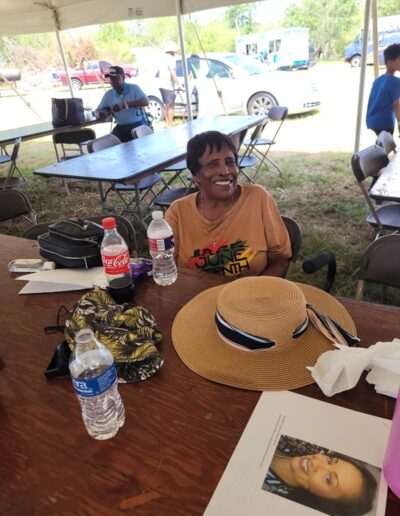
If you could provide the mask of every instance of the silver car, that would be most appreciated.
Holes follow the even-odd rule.
[[[313,72],[305,71],[269,71],[266,65],[258,62],[252,57],[227,52],[225,53],[208,53],[206,58],[193,55],[187,60],[191,93],[192,109],[195,114],[249,114],[267,114],[270,107],[278,105],[288,106],[289,114],[302,113],[316,109],[320,104],[319,85],[311,79]],[[165,110],[157,84],[156,71],[153,76],[137,77],[133,81],[139,84],[147,95],[150,101],[149,111],[156,121],[164,119]],[[176,115],[183,115],[186,111],[186,98],[183,91],[178,91],[175,106]],[[177,58],[177,76],[183,80],[182,60]]]

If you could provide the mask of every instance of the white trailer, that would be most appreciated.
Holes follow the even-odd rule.
[[[293,28],[281,29],[255,33],[236,37],[236,53],[250,55],[255,57],[268,64],[271,68],[278,69],[307,68],[309,65],[309,28],[304,28],[297,27]]]

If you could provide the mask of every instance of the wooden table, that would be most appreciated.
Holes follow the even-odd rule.
[[[137,180],[146,175],[165,169],[166,166],[174,164],[186,156],[186,147],[188,140],[197,134],[207,130],[218,130],[228,135],[232,135],[259,124],[266,119],[266,116],[242,115],[237,116],[220,116],[201,118],[119,145],[108,148],[95,153],[82,156],[36,170],[35,174],[48,177],[52,176],[93,181],[122,182],[133,179]]]
[[[390,160],[387,166],[382,169],[381,173],[373,187],[371,189],[369,193],[371,197],[378,200],[400,202],[400,152],[396,152]]]
[[[180,270],[177,283],[169,287],[159,287],[149,278],[137,284],[136,300],[154,314],[164,337],[161,350],[166,362],[158,375],[139,384],[126,384],[119,387],[126,408],[126,423],[114,439],[101,442],[89,437],[83,425],[79,407],[69,377],[46,380],[43,374],[60,336],[44,334],[43,328],[54,323],[60,304],[72,308],[81,293],[74,292],[20,296],[16,293],[24,283],[12,279],[5,266],[12,258],[37,257],[36,242],[0,235],[1,327],[0,356],[5,365],[0,371],[0,513],[9,515],[50,514],[166,516],[202,515],[259,397],[259,393],[232,388],[207,381],[187,368],[176,355],[170,337],[171,327],[176,311],[199,291],[217,284],[220,277]],[[389,340],[400,335],[400,309],[343,299],[343,303],[352,315],[364,346],[371,345],[380,339]],[[315,385],[299,389],[299,393],[346,407],[386,418],[393,417],[394,400],[376,393],[362,378],[356,388],[327,399]],[[386,515],[393,516],[400,514],[400,501],[389,491]]]

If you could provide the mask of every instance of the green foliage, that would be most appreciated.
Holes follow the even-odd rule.
[[[134,38],[127,24],[123,22],[116,22],[101,25],[94,38],[94,47],[97,51],[97,56],[114,63],[122,63],[132,61],[131,49],[134,45]]]
[[[1,59],[23,70],[27,70],[35,72],[46,70],[56,65],[60,61],[57,43],[53,33],[45,33],[41,34],[34,34],[3,37],[1,41],[0,52],[5,57]]]
[[[255,19],[255,15],[256,3],[248,3],[229,7],[226,9],[224,18],[229,28],[236,30],[237,35],[243,34],[247,34],[258,31],[260,27]]]
[[[206,26],[198,25],[193,22],[187,22],[185,25],[186,50],[188,55],[195,53],[199,55],[204,47],[204,50],[209,52],[218,51],[235,51],[235,41],[236,33],[234,29],[227,27],[225,23],[221,20],[214,20]]]
[[[76,39],[71,37],[69,38],[64,38],[64,48],[68,64],[74,68],[83,68],[83,61],[88,60],[92,60],[99,59],[100,54],[98,52],[92,39],[87,37],[80,36]]]
[[[348,38],[352,39],[354,35],[361,23],[362,15],[360,5],[358,0],[302,0],[301,3],[290,6],[285,13],[284,24],[285,27],[292,27],[297,26],[310,28],[310,39],[315,47],[321,49],[325,56],[329,57],[334,54],[341,54],[345,43],[348,42]]]
[[[131,28],[132,34],[133,47],[157,47],[162,49],[166,41],[170,40],[178,42],[178,28],[177,19],[174,17],[165,17],[163,18],[158,18],[141,21],[132,22]]]
[[[381,16],[400,15],[400,5],[399,0],[379,0],[378,3],[377,7],[378,11],[378,16]]]

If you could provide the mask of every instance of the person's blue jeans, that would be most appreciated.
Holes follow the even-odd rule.
[[[113,134],[119,138],[121,142],[127,142],[133,139],[131,132],[131,130],[141,125],[148,125],[147,120],[143,119],[139,121],[131,124],[126,124],[122,125],[118,124],[113,128],[112,133]]]

